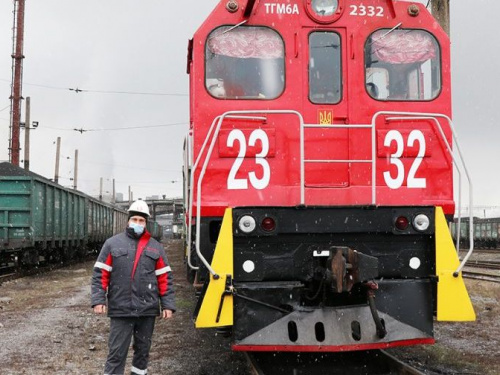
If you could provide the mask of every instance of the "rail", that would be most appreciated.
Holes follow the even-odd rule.
[[[266,375],[279,373],[284,374],[306,374],[311,375],[334,374],[362,374],[374,373],[382,375],[398,374],[403,375],[423,375],[423,372],[400,360],[390,354],[384,350],[373,350],[368,352],[353,352],[335,353],[327,352],[313,353],[301,353],[283,352],[279,353],[269,352],[246,352],[245,356],[248,362],[252,375]]]
[[[459,144],[451,119],[446,115],[435,113],[381,111],[374,114],[372,118],[371,124],[335,124],[335,128],[331,125],[305,124],[302,116],[297,110],[250,110],[246,111],[229,111],[214,119],[191,170],[189,201],[189,208],[193,208],[194,198],[194,177],[199,164],[202,159],[209,141],[210,145],[207,150],[197,183],[196,232],[195,244],[196,252],[199,258],[215,279],[219,277],[201,253],[200,246],[201,203],[202,191],[202,182],[216,142],[221,126],[225,119],[242,119],[256,121],[266,121],[268,117],[260,117],[264,115],[270,115],[277,114],[298,116],[299,122],[299,130],[300,138],[299,142],[300,164],[300,204],[305,205],[305,163],[372,163],[372,185],[371,204],[375,206],[377,201],[376,188],[376,121],[381,116],[399,116],[397,117],[387,117],[386,121],[430,120],[438,130],[446,146],[448,152],[459,175],[459,187],[458,202],[459,222],[460,224],[462,173],[460,167],[462,167],[467,177],[469,184],[470,249],[453,275],[457,278],[473,252],[473,237],[472,233],[473,221],[472,213],[473,201],[472,193],[473,187]],[[304,131],[307,128],[337,129],[341,128],[354,129],[371,129],[372,147],[371,160],[308,160],[304,158]],[[438,118],[444,119],[448,122],[458,153],[460,164],[457,160],[443,130]],[[191,222],[192,214],[190,211],[188,233],[188,247],[192,242],[192,227]],[[188,255],[188,265],[193,269],[199,268],[191,265],[191,252],[189,248]],[[459,245],[459,239],[457,235],[457,249]]]

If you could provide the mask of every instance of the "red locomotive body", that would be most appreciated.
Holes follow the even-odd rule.
[[[222,2],[193,37],[191,75],[191,134],[193,138],[193,157],[197,157],[214,119],[228,111],[241,110],[294,110],[301,114],[306,124],[329,124],[320,128],[306,129],[304,133],[305,155],[306,160],[345,160],[370,161],[372,157],[372,137],[370,128],[346,128],[341,125],[371,124],[375,113],[385,111],[436,113],[451,116],[450,63],[449,39],[429,13],[422,7],[417,17],[408,12],[409,3],[382,0],[366,2],[369,6],[362,7],[361,2],[344,2],[335,22],[327,24],[314,21],[302,1],[287,2],[261,1],[256,3],[248,20],[241,10],[230,14]],[[294,205],[300,203],[300,133],[298,117],[291,115],[266,115],[266,121],[227,119],[223,124],[204,179],[202,201],[203,215],[222,216],[226,207],[236,205]],[[376,205],[422,204],[443,206],[447,214],[454,214],[451,161],[439,131],[431,119],[410,119],[386,120],[397,115],[382,115],[376,120]],[[359,205],[372,203],[372,163],[310,163],[305,166],[306,203],[326,205]],[[210,94],[210,86],[218,82],[227,95]],[[451,143],[451,134],[446,120],[440,119],[447,140]],[[370,82],[378,87],[379,97],[370,96]],[[249,142],[255,129],[262,130],[254,134],[252,146]],[[390,158],[398,154],[398,163]],[[244,24],[224,33],[245,20]],[[407,86],[400,90],[401,80]]]
[[[190,40],[188,58],[190,81],[190,128],[186,149],[186,217],[189,230],[187,252],[189,265],[198,269],[197,280],[206,282],[197,313],[199,327],[232,325],[235,350],[348,350],[432,342],[432,314],[435,310],[437,250],[433,240],[437,233],[437,206],[447,215],[454,214],[449,38],[423,5],[393,0],[223,0]],[[405,293],[415,293],[423,305],[422,324],[409,311],[399,316],[388,306]],[[328,337],[332,315],[349,307],[348,339]],[[380,287],[377,295],[389,296],[378,311],[388,315],[380,320],[374,307],[367,316],[365,307],[373,304],[373,288]],[[308,328],[307,318],[294,316],[302,313],[322,322],[312,338],[302,332]],[[373,317],[376,328],[374,333],[364,328]],[[216,244],[221,247],[221,265],[214,254]],[[401,334],[388,337],[388,323]],[[202,305],[211,298],[218,301],[208,310]],[[386,278],[399,281],[388,286],[380,281]],[[283,339],[272,339],[282,329],[285,333]],[[213,324],[207,322],[216,309],[217,316]],[[417,286],[401,287],[411,279]],[[266,318],[249,319],[252,312]],[[400,333],[409,327],[415,331],[410,334]],[[210,284],[217,285],[215,295],[210,290]],[[229,207],[228,219],[221,219]],[[238,285],[239,294],[231,293]]]

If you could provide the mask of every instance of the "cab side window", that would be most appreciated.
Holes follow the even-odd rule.
[[[208,92],[211,96],[221,99],[256,99],[260,100],[275,99],[283,92],[285,84],[285,68],[284,64],[285,50],[283,40],[277,32],[269,28],[264,27],[228,26],[223,26],[212,31],[207,40],[205,50],[205,85]]]
[[[341,59],[341,53],[340,38],[338,34],[333,32],[321,32],[312,32],[309,36],[309,98],[311,102],[318,104],[335,104],[340,102],[342,94]]]
[[[365,81],[367,94],[376,100],[387,101],[427,101],[436,98],[441,90],[441,66],[439,45],[433,35],[423,30],[404,29],[396,30],[383,29],[377,31],[370,36],[365,46]]]

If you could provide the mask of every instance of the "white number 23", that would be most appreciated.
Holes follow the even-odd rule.
[[[239,150],[238,155],[234,162],[229,174],[227,182],[227,188],[230,190],[239,190],[248,189],[248,180],[255,189],[261,190],[264,189],[269,185],[271,172],[269,164],[266,159],[265,159],[269,152],[269,139],[266,132],[261,129],[254,130],[250,135],[247,146],[254,147],[259,140],[262,146],[261,151],[255,155],[255,163],[261,166],[262,170],[262,176],[260,179],[255,172],[248,172],[248,178],[235,178],[244,160],[246,154],[247,144],[245,135],[240,129],[235,129],[230,132],[227,141],[227,146],[233,148],[235,142],[239,142]]]

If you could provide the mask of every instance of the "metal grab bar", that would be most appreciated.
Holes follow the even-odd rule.
[[[458,208],[457,210],[460,214],[461,210],[461,200],[462,196],[461,192],[462,184],[462,175],[461,171],[458,166],[454,157],[452,149],[445,135],[439,122],[436,118],[432,117],[395,117],[393,118],[388,118],[385,120],[389,121],[394,120],[398,121],[405,120],[433,120],[436,124],[439,130],[447,148],[448,152],[452,158],[453,164],[455,165],[457,173],[459,178],[458,189],[459,190],[458,195]],[[456,247],[458,253],[460,242],[459,231],[456,238]],[[458,224],[460,228],[461,216],[459,213]]]
[[[381,111],[376,113],[372,119],[372,142],[374,145],[375,135],[375,123],[377,118],[381,115],[392,115],[405,116],[401,117],[387,118],[388,121],[395,120],[432,120],[436,125],[440,133],[459,175],[458,212],[458,234],[460,231],[461,209],[461,172],[453,151],[445,135],[441,125],[437,118],[443,118],[448,122],[459,157],[462,167],[466,175],[469,185],[469,241],[470,243],[468,252],[457,269],[453,274],[454,277],[458,277],[474,250],[473,227],[473,185],[467,168],[465,162],[452,121],[448,116],[442,114],[432,113],[404,112]],[[458,250],[459,242],[457,238],[457,252]],[[373,177],[376,178],[374,171],[373,172]]]
[[[194,164],[191,169],[190,178],[188,205],[187,207],[189,210],[188,222],[188,236],[187,241],[189,248],[187,252],[187,258],[189,267],[194,270],[198,270],[200,268],[192,265],[191,260],[192,233],[192,214],[191,210],[193,206],[194,192],[193,193],[194,181],[194,175],[197,168],[199,162],[203,154],[207,143],[210,137],[214,127],[215,123],[219,120],[220,116],[217,116],[213,121],[209,129],[209,131],[202,146]]]
[[[188,208],[192,208],[194,199],[194,178],[195,172],[202,157],[206,146],[211,136],[214,127],[216,123],[220,120],[221,116],[217,116],[213,121],[210,127],[207,135],[194,164],[191,169],[190,178],[189,191],[189,195],[187,205]],[[189,219],[187,242],[189,249],[187,256],[188,265],[191,269],[196,270],[200,268],[192,265],[191,260],[192,231],[192,226],[191,222],[192,212],[189,212],[188,221]],[[237,119],[249,119],[248,117],[242,116],[226,116],[226,118]],[[205,259],[197,249],[197,253],[201,258],[205,265],[208,264]],[[192,152],[192,145],[187,136],[189,148],[188,152]],[[265,122],[266,118],[251,118],[253,119],[264,120]]]
[[[459,155],[460,163],[469,181],[470,233],[470,248],[465,258],[454,273],[455,278],[459,275],[473,251],[473,219],[472,215],[473,199],[473,187],[459,144],[451,119],[446,115],[435,113],[380,111],[373,115],[371,124],[351,125],[335,124],[335,128],[330,125],[304,124],[302,115],[294,110],[249,110],[247,111],[229,111],[215,118],[211,126],[194,164],[191,171],[189,202],[189,207],[193,208],[194,198],[194,179],[195,173],[204,153],[209,140],[211,140],[198,180],[197,189],[196,232],[196,238],[195,245],[198,256],[212,275],[217,279],[218,276],[201,253],[200,246],[201,202],[203,179],[223,122],[227,118],[253,120],[266,120],[265,117],[257,117],[252,115],[275,114],[282,114],[295,115],[299,118],[300,146],[300,204],[305,205],[305,163],[319,162],[328,163],[372,163],[372,204],[376,206],[376,122],[379,116],[395,115],[400,117],[387,118],[388,121],[395,120],[431,120],[440,133],[459,175],[459,188],[458,207],[461,208],[461,171],[452,149],[437,118],[444,118],[448,123]],[[372,160],[304,160],[304,128],[323,128],[330,129],[349,128],[372,129]],[[192,227],[191,223],[192,213],[190,212],[189,218],[188,239],[189,246],[191,246],[192,236]],[[188,263],[191,268],[198,269],[190,264],[190,250],[188,256]]]
[[[217,139],[222,124],[225,118],[234,119],[259,120],[266,121],[268,118],[255,116],[245,116],[243,115],[270,113],[286,113],[283,111],[229,111],[215,118],[211,126],[194,164],[191,171],[189,207],[192,208],[194,200],[194,178],[197,167],[202,158],[204,152],[209,140],[211,139],[210,145],[204,160],[198,181],[197,188],[196,228],[196,233],[195,246],[198,257],[203,263],[209,272],[213,275],[216,280],[220,277],[212,268],[206,259],[202,254],[200,248],[201,200],[201,184],[203,179]],[[188,232],[188,240],[189,246],[191,246],[192,236],[192,229],[191,220],[192,214],[190,211],[189,216],[190,216]],[[199,267],[192,266],[190,256],[190,248],[188,254],[188,265],[193,269],[199,269]],[[300,116],[302,129],[303,122],[300,114],[296,112]]]

